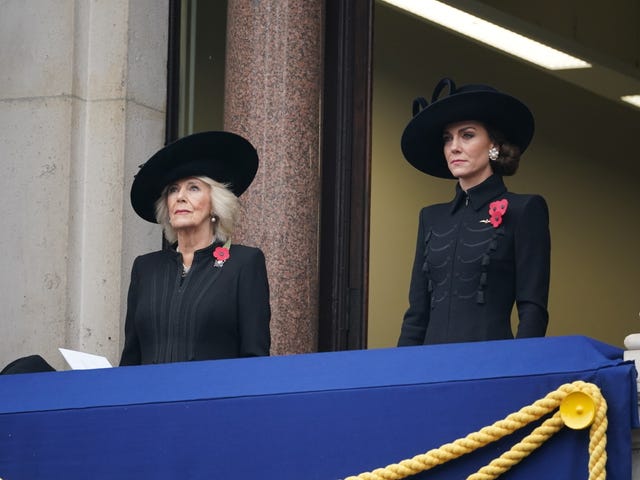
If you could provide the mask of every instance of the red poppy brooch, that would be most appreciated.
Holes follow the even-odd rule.
[[[506,212],[508,207],[508,199],[501,199],[490,203],[489,208],[489,212],[490,218],[485,220],[481,220],[482,223],[491,223],[494,228],[496,228],[502,224],[502,218]]]
[[[213,252],[213,256],[215,260],[214,263],[214,267],[221,268],[224,264],[230,257],[230,252],[229,252],[231,241],[229,240],[222,246],[216,247]]]

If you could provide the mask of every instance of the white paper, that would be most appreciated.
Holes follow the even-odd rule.
[[[67,349],[59,348],[59,350],[71,368],[75,370],[107,368],[113,367],[112,366],[106,357],[91,354]]]

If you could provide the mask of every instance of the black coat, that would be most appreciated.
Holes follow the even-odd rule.
[[[457,185],[453,202],[425,207],[420,213],[418,237],[409,294],[409,307],[405,314],[398,346],[505,339],[513,338],[510,319],[514,301],[517,305],[519,321],[516,337],[533,337],[545,335],[548,319],[547,305],[550,273],[550,242],[548,210],[545,200],[540,195],[525,195],[508,192],[500,176],[494,175],[481,184],[465,192]],[[501,224],[496,228],[490,223],[488,210],[490,202],[506,198],[509,203]]]
[[[259,249],[240,245],[231,245],[229,258],[222,267],[214,266],[213,250],[219,243],[195,252],[191,268],[186,276],[182,276],[182,256],[174,250],[163,250],[140,256],[134,261],[129,289],[125,330],[125,342],[120,364],[127,365],[215,359],[268,355],[270,346],[270,315],[269,290],[264,255]]]

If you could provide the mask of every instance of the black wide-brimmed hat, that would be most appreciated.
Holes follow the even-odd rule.
[[[162,148],[141,166],[134,179],[131,190],[131,204],[136,213],[145,220],[156,224],[155,203],[161,195],[164,188],[170,183],[183,178],[194,176],[206,176],[218,182],[226,184],[235,195],[239,196],[249,187],[255,176],[258,166],[258,153],[248,140],[236,134],[223,131],[210,131],[197,133],[184,137]]]
[[[435,87],[430,104],[422,97],[415,99],[413,103],[413,117],[404,130],[401,140],[402,152],[409,163],[419,170],[433,176],[444,178],[454,178],[448,168],[443,149],[443,128],[450,123],[461,121],[479,121],[502,132],[508,141],[518,146],[523,153],[533,137],[534,127],[534,118],[528,107],[515,97],[502,93],[487,85],[471,84],[456,88],[455,83],[449,78],[443,78]],[[438,98],[446,86],[449,91],[448,95]]]

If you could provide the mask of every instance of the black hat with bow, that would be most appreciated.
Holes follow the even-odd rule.
[[[460,121],[478,121],[501,132],[508,141],[518,146],[523,153],[534,135],[534,118],[528,107],[515,97],[502,93],[489,85],[475,84],[464,85],[458,88],[450,78],[443,78],[435,87],[430,104],[422,97],[416,98],[413,103],[413,117],[404,130],[401,140],[402,152],[409,163],[419,170],[433,176],[443,178],[454,178],[448,168],[443,149],[443,130],[446,125]],[[448,86],[448,95],[439,98],[444,88]]]

